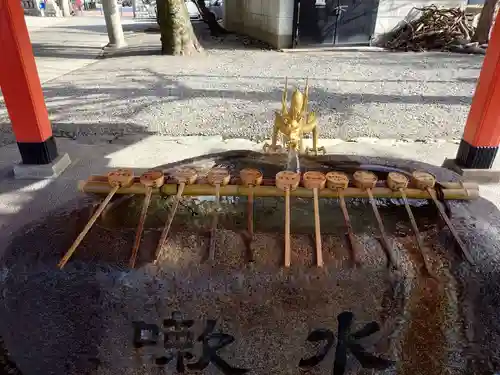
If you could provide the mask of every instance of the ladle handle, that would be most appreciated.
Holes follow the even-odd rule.
[[[58,266],[61,270],[64,267],[71,257],[76,250],[76,249],[83,240],[101,214],[109,203],[115,194],[120,188],[120,186],[116,184],[108,194],[104,200],[90,219],[82,231],[69,249],[60,261]]]
[[[291,263],[291,241],[290,237],[291,233],[290,227],[291,225],[290,210],[290,190],[287,188],[285,191],[285,247],[285,260],[284,258],[285,267],[290,267]]]
[[[436,206],[438,210],[440,215],[445,222],[448,227],[466,259],[470,264],[474,264],[474,261],[468,251],[465,244],[464,244],[456,230],[444,210],[441,206],[433,190],[427,187],[426,190]]]
[[[379,230],[381,237],[383,246],[391,263],[394,267],[399,268],[398,263],[394,254],[393,253],[392,248],[386,234],[385,228],[377,206],[371,190],[370,188],[367,188],[366,191],[369,197],[369,200],[373,210],[376,220],[378,224]]]
[[[254,195],[253,186],[250,186],[249,190],[248,199],[248,221],[247,226],[248,224],[248,230],[250,238],[253,238],[254,232],[254,217],[253,219],[254,213]]]
[[[152,187],[148,186],[146,192],[142,208],[138,225],[135,238],[134,244],[129,262],[129,268],[135,268],[136,261],[143,231],[146,217],[150,203],[153,190]]]
[[[315,233],[316,255],[316,260],[318,268],[323,266],[322,242],[321,239],[320,216],[319,209],[319,204],[318,189],[314,187],[313,192],[314,215],[315,225]]]
[[[185,187],[185,183],[179,183],[178,188],[173,207],[170,214],[167,222],[165,225],[160,237],[155,254],[155,259],[154,263],[156,264],[158,260],[160,254],[168,236],[174,218],[181,198]]]
[[[212,221],[211,225],[210,234],[209,246],[208,259],[211,262],[215,260],[215,235],[216,229],[218,225],[218,213],[214,212],[212,217]],[[215,191],[216,205],[218,206],[220,202],[220,184],[215,184]],[[215,208],[218,209],[218,207]]]
[[[215,237],[216,228],[218,224],[218,217],[219,216],[215,215],[212,218],[212,220],[210,234],[209,246],[208,259],[211,262],[215,260],[215,243],[216,235]]]
[[[361,265],[360,256],[361,252],[361,248],[356,238],[355,238],[345,200],[343,192],[343,189],[338,189],[338,192],[340,207],[344,217],[345,225],[346,223],[347,235],[352,253],[352,260],[355,266]]]

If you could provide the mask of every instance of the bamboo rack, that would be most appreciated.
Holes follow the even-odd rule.
[[[78,187],[81,192],[103,195],[107,196],[58,265],[61,269],[65,265],[87,233],[115,194],[137,194],[145,197],[129,266],[133,268],[138,254],[144,222],[152,195],[176,196],[176,202],[162,233],[155,255],[156,261],[167,238],[179,201],[184,196],[215,196],[218,204],[221,196],[243,196],[249,198],[248,215],[248,231],[251,242],[253,231],[253,197],[285,197],[284,267],[290,267],[292,250],[290,218],[292,202],[290,196],[312,198],[315,218],[315,239],[316,261],[318,268],[323,266],[323,254],[321,236],[319,206],[319,198],[338,198],[341,205],[355,264],[359,264],[359,254],[361,250],[353,234],[344,198],[360,198],[369,199],[378,225],[383,244],[389,262],[395,269],[399,268],[397,255],[387,237],[383,221],[374,198],[403,199],[423,258],[425,267],[429,270],[425,257],[423,244],[407,199],[416,199],[431,200],[437,207],[441,216],[448,226],[467,261],[473,264],[473,260],[465,245],[438,201],[437,197],[452,200],[471,200],[479,197],[479,187],[476,183],[453,182],[436,183],[435,176],[424,171],[414,171],[410,177],[397,173],[389,173],[386,181],[380,181],[376,175],[369,171],[356,171],[351,182],[346,173],[333,171],[325,174],[311,170],[303,174],[286,170],[278,172],[274,179],[263,179],[260,171],[252,169],[241,170],[240,178],[232,178],[228,168],[212,168],[205,177],[198,178],[197,172],[188,168],[179,168],[170,177],[161,171],[148,171],[140,177],[135,177],[132,171],[119,169],[111,172],[106,176],[92,176],[86,181],[80,181]],[[210,245],[208,251],[208,260],[215,261],[215,234],[218,224],[218,213],[214,211],[210,232]]]
[[[284,192],[273,185],[269,185],[270,180],[265,180],[261,186],[248,187],[236,184],[240,180],[233,180],[228,185],[220,186],[219,191],[220,196],[247,196],[252,193],[254,197],[282,197]],[[443,196],[444,200],[471,200],[479,198],[479,187],[475,183],[441,182]],[[107,181],[105,176],[94,176],[85,181],[80,181],[78,189],[85,193],[108,194],[112,188]],[[215,196],[216,188],[205,181],[199,181],[203,182],[185,186],[183,196]],[[370,190],[374,198],[403,198],[401,192],[392,190],[388,187],[377,186]],[[131,186],[120,188],[115,194],[146,194],[146,187],[135,180]],[[346,198],[370,198],[366,190],[354,187],[348,187],[342,190],[342,195]],[[406,199],[423,199],[428,200],[432,198],[427,191],[411,187],[405,190]],[[178,184],[168,183],[159,188],[154,188],[152,194],[177,195]],[[290,192],[290,196],[308,198],[313,198],[313,191],[304,187],[300,187]],[[326,188],[318,191],[319,198],[339,198],[339,191]],[[436,192],[435,188],[430,190]]]

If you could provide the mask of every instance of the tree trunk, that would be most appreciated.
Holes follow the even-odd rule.
[[[123,30],[121,23],[121,19],[118,7],[117,0],[102,0],[102,4],[105,21],[109,40],[108,46],[114,48],[120,48],[126,46]]]
[[[488,42],[490,30],[492,23],[496,5],[498,0],[486,0],[483,6],[478,23],[476,30],[472,38],[472,41],[477,42],[481,44]]]
[[[184,0],[157,0],[157,5],[158,19],[160,27],[161,35],[162,53],[169,55],[190,55],[196,52],[200,52],[203,50],[194,32]]]
[[[219,24],[216,18],[207,8],[204,0],[196,0],[195,2],[201,14],[203,19],[207,24],[210,30],[212,36],[217,36],[221,34],[228,34],[229,32]]]
[[[124,47],[128,44],[125,41],[125,37],[123,34],[122,21],[120,16],[120,12],[116,0],[102,0],[102,10],[104,14],[104,19],[106,22],[106,28],[108,32],[108,36],[109,40],[108,47],[115,48],[119,48]]]
[[[61,3],[61,10],[64,17],[70,17],[71,15],[71,9],[69,0],[62,0]]]

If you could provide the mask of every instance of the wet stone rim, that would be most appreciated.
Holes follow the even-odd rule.
[[[399,333],[396,331],[404,325],[402,323],[398,325],[396,324],[388,324],[382,323],[382,331],[386,332],[388,336],[392,336],[393,337]],[[402,285],[408,289],[408,284],[411,279],[407,277],[402,277],[397,284]],[[404,308],[403,306],[403,308],[399,310],[398,317],[395,317],[394,320],[397,320],[401,318],[401,316],[405,315]],[[67,281],[65,276],[61,274],[60,276],[56,276],[56,281],[58,278],[61,282],[63,281]],[[35,271],[35,273],[37,273],[36,268],[39,272],[40,271],[40,267],[45,268],[44,266],[38,265],[31,269],[31,271]],[[116,273],[112,277],[112,274],[117,272],[118,271],[112,270],[111,272],[107,271],[103,274],[105,274],[109,272],[109,277],[114,278],[116,277]],[[9,282],[11,287],[17,283],[15,280],[11,279],[10,278]],[[69,273],[74,272],[76,271],[74,270],[69,270]],[[386,319],[385,323],[386,322],[387,322],[391,319]],[[7,289],[7,290],[11,290],[12,292],[12,289],[8,288]],[[49,271],[47,268],[45,271]],[[103,283],[107,285],[107,282]],[[51,280],[54,282],[54,279]],[[393,297],[392,300],[394,300]],[[43,280],[43,275],[42,278]],[[393,327],[388,327],[391,326]]]

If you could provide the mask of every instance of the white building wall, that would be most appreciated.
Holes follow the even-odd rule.
[[[293,14],[294,0],[225,0],[224,4],[225,8],[225,15],[224,24],[229,30],[239,32],[264,41],[277,48],[290,47],[291,41],[293,22]]]

